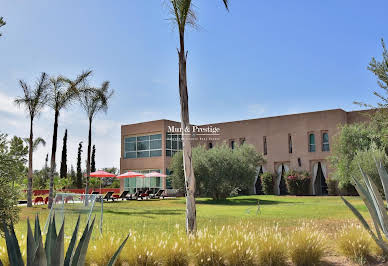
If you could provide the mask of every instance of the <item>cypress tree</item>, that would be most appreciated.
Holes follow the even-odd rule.
[[[77,176],[75,171],[73,165],[71,165],[70,173],[69,176],[70,174],[70,179],[72,183],[73,186],[76,186],[77,180]]]
[[[95,145],[93,145],[91,159],[91,172],[96,172],[96,167],[95,158],[95,154],[96,150]]]
[[[82,146],[82,142],[80,142],[79,145],[77,159],[77,166],[76,183],[76,187],[78,188],[82,188],[83,183],[82,180],[82,175],[81,162]]]
[[[63,145],[61,161],[60,174],[60,178],[66,178],[67,176],[67,130],[66,128],[65,133],[63,140]]]

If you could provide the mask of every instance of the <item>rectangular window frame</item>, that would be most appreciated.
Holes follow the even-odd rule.
[[[165,146],[166,156],[168,157],[172,157],[175,153],[180,151],[183,150],[183,144],[182,135],[180,134],[166,133],[166,141]]]
[[[329,136],[328,131],[324,130],[326,131],[321,131],[321,148],[322,152],[330,152],[330,140]],[[327,142],[324,142],[324,134],[327,134]]]
[[[266,155],[268,154],[267,143],[267,137],[265,136],[263,136],[263,154]]]
[[[311,132],[313,131],[309,132],[308,132],[307,136],[308,152],[316,152],[316,141],[315,134],[316,136],[315,132]],[[311,133],[314,137],[314,144],[310,144],[310,137]]]
[[[162,133],[152,133],[150,134],[124,137],[124,159],[135,159],[144,158],[157,157],[162,156],[162,145],[163,147]],[[160,141],[160,148],[155,149],[151,147],[151,142],[155,143],[156,141]],[[144,144],[144,148],[140,147]],[[127,148],[131,146],[131,149]]]

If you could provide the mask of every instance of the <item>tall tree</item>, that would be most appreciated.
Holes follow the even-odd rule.
[[[6,25],[6,23],[3,17],[0,17],[0,28]],[[0,36],[1,38],[2,34],[0,31]]]
[[[67,176],[67,130],[66,128],[65,133],[63,140],[63,144],[61,160],[60,174],[60,178],[66,178]]]
[[[48,207],[50,210],[52,205],[53,199],[54,175],[56,164],[57,135],[58,129],[58,119],[62,110],[69,106],[71,102],[75,99],[78,93],[78,88],[86,79],[91,73],[91,71],[82,72],[74,81],[67,78],[61,76],[50,78],[49,83],[48,96],[48,100],[47,104],[54,112],[54,118],[53,133],[52,146],[50,168],[50,172],[49,176],[50,180],[49,195]]]
[[[91,172],[95,172],[96,170],[95,155],[96,150],[95,145],[93,145],[91,159]]]
[[[78,188],[82,188],[83,183],[82,180],[82,174],[81,161],[82,151],[83,153],[82,146],[82,140],[79,144],[77,156],[77,165],[76,182],[76,187]]]
[[[89,123],[88,140],[87,154],[86,167],[86,181],[85,194],[87,194],[89,187],[89,180],[91,167],[90,163],[91,159],[92,132],[92,123],[94,118],[100,111],[107,112],[109,101],[113,94],[113,90],[109,90],[109,82],[105,81],[100,88],[95,88],[85,87],[79,98],[80,103],[87,115]]]
[[[187,52],[185,49],[185,33],[186,25],[195,26],[197,17],[193,9],[193,0],[170,0],[173,19],[177,26],[178,27],[180,48],[178,51],[179,63],[179,88],[181,112],[181,123],[182,131],[189,135],[191,134],[189,115],[188,99],[187,80],[187,71],[186,67],[187,57]],[[195,188],[195,177],[192,162],[192,148],[190,138],[183,137],[183,156],[185,180],[186,192],[186,230],[188,234],[192,234],[196,232],[197,227],[196,222]],[[228,0],[223,0],[223,3],[228,11]]]
[[[46,73],[42,73],[40,78],[36,83],[33,89],[24,82],[25,81],[20,80],[19,83],[22,89],[23,89],[24,95],[15,99],[15,103],[20,106],[24,107],[28,113],[30,120],[30,126],[29,149],[29,155],[28,178],[27,206],[28,207],[32,207],[32,189],[33,167],[33,125],[34,119],[38,116],[45,105],[46,104],[47,96],[48,78]]]
[[[76,186],[77,184],[77,178],[76,173],[74,169],[73,165],[71,165],[70,172],[70,178],[73,186]]]

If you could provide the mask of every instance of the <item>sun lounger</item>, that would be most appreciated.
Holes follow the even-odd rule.
[[[109,193],[108,191],[102,199],[103,200],[109,201],[110,200],[114,201],[115,199],[115,198],[111,196],[115,193],[113,191],[109,191]]]
[[[127,199],[128,199],[127,194],[128,196],[129,191],[123,191],[120,196],[117,197],[117,198],[122,200]]]
[[[155,199],[164,199],[164,191],[166,190],[162,189],[159,189],[155,194],[152,194],[151,193],[150,198]]]

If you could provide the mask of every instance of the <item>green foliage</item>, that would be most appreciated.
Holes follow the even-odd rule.
[[[15,184],[21,180],[25,173],[26,154],[28,150],[25,146],[24,148],[22,139],[15,137],[10,141],[8,139],[6,134],[0,133],[0,223],[9,224],[14,223],[18,221],[19,208],[17,206],[19,192]]]
[[[329,159],[333,169],[334,169],[334,178],[338,180],[340,189],[351,183],[352,177],[354,175],[359,177],[358,163],[362,163],[364,168],[368,171],[372,170],[371,172],[367,172],[374,180],[378,180],[378,176],[373,168],[374,163],[372,161],[373,156],[377,156],[382,159],[380,151],[383,151],[383,136],[380,135],[373,126],[365,123],[360,123],[356,124],[351,124],[340,127],[340,131],[335,137],[332,147],[332,154]],[[365,151],[371,151],[367,153],[362,153]],[[385,158],[382,162],[386,163]],[[362,156],[365,160],[365,163],[362,159]]]
[[[51,266],[62,265],[66,266],[75,265],[84,265],[89,244],[93,230],[95,220],[94,218],[90,225],[88,221],[81,237],[76,246],[80,217],[78,217],[77,223],[73,232],[71,240],[65,255],[64,252],[64,232],[65,222],[63,221],[58,234],[56,229],[55,214],[51,220],[50,220],[44,246],[44,247],[38,215],[35,220],[35,229],[33,234],[28,218],[27,220],[27,266],[33,265],[40,266]],[[15,265],[20,266],[24,265],[23,258],[20,249],[19,243],[16,236],[12,223],[10,226],[3,225],[8,253],[8,259],[11,265]],[[119,248],[114,254],[107,265],[114,265],[119,255],[129,236],[121,243]]]
[[[91,172],[96,172],[96,166],[95,157],[96,149],[94,144],[92,148],[91,163]]]
[[[287,172],[285,176],[286,178],[287,189],[291,195],[308,195],[309,193],[309,189],[311,182],[311,178],[308,172],[304,171],[303,172],[299,172],[291,170]]]
[[[198,195],[211,197],[216,200],[223,199],[240,190],[252,190],[252,186],[256,173],[256,167],[264,162],[263,157],[255,151],[254,147],[246,144],[237,147],[233,150],[229,148],[225,143],[208,150],[204,146],[200,146],[193,149],[193,165],[196,178],[197,188]],[[184,191],[184,181],[183,162],[182,151],[173,156],[170,168],[173,172],[172,177],[172,184],[174,188]]]
[[[266,172],[261,175],[261,177],[262,189],[264,194],[267,195],[273,195],[274,193],[274,176],[273,174],[269,172]]]
[[[82,188],[83,182],[82,170],[81,165],[82,147],[82,142],[79,143],[79,144],[77,156],[77,169],[76,180],[75,184],[77,188]]]
[[[65,133],[63,140],[63,146],[61,159],[60,174],[60,178],[64,178],[67,177],[67,130],[66,128]]]

